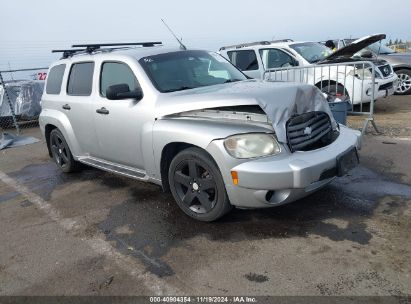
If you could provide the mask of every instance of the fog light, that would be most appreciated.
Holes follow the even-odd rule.
[[[235,171],[231,171],[231,175],[232,179],[234,185],[238,185],[238,173]]]

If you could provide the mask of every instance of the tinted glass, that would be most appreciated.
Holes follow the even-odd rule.
[[[203,51],[181,51],[177,52],[166,53],[142,58],[139,61],[156,88],[161,92],[170,92],[195,88],[237,81],[246,79],[245,75],[243,74],[228,61],[224,58],[216,53]]]
[[[259,51],[263,62],[266,68],[270,69],[271,68],[277,68],[295,66],[295,60],[288,54],[280,50],[276,49],[264,49]]]
[[[242,71],[257,70],[258,70],[258,63],[256,55],[254,50],[245,50],[241,51],[231,51],[227,52],[231,62]]]
[[[92,83],[94,66],[94,62],[88,62],[84,63],[80,63],[74,64],[73,65],[70,72],[67,89],[67,93],[70,95],[83,96],[87,96],[91,95],[92,89]]]
[[[63,77],[66,65],[65,64],[61,64],[55,66],[51,68],[48,74],[47,80],[46,91],[47,94],[60,94],[62,82]]]
[[[128,84],[130,91],[136,90],[139,86],[137,80],[134,75],[131,69],[126,64],[113,62],[107,62],[102,65],[101,77],[100,82],[100,93],[102,96],[106,96],[106,91],[109,86],[120,84]]]
[[[290,47],[296,51],[305,59],[310,63],[314,63],[322,60],[329,56],[332,52],[332,50],[322,44],[313,42],[306,42],[308,43],[303,43],[291,44]]]

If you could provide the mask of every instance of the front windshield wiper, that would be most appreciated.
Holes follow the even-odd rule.
[[[228,83],[241,81],[241,79],[226,79],[228,80],[224,81],[224,83]]]
[[[182,86],[181,87],[174,89],[170,89],[162,91],[167,93],[168,92],[170,92],[181,91],[189,89],[193,89],[193,87],[186,86]]]

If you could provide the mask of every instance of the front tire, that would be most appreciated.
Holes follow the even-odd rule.
[[[399,70],[398,69],[395,73],[397,74],[399,83],[398,82],[398,86],[395,92],[396,95],[407,95],[411,93],[411,70],[403,69]]]
[[[62,171],[66,173],[73,172],[77,171],[80,167],[80,163],[75,160],[63,135],[58,129],[53,129],[50,133],[50,148],[52,156],[57,165]]]
[[[230,204],[223,179],[217,166],[209,154],[203,150],[198,148],[188,148],[177,154],[171,162],[168,175],[170,188],[173,196],[180,208],[189,216],[197,220],[210,222],[216,220],[224,215],[233,208]]]

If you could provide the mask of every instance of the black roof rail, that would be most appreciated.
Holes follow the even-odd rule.
[[[86,49],[66,49],[62,50],[52,50],[52,53],[63,53],[62,58],[63,59],[65,59],[74,55],[75,53],[80,52],[86,52]]]
[[[259,45],[268,45],[271,43],[268,41],[257,41],[259,42],[243,43],[234,45],[224,46],[220,48],[220,50],[224,50],[230,48],[236,48],[236,49],[250,46]]]
[[[271,43],[282,42],[294,42],[294,40],[292,39],[290,39],[286,38],[288,39],[283,39],[275,40],[271,41]]]
[[[143,42],[123,43],[108,43],[88,44],[76,44],[71,46],[74,47],[85,47],[87,53],[91,53],[101,48],[102,47],[111,47],[124,46],[139,45],[143,47],[151,47],[156,45],[160,45],[163,43],[159,41],[156,42]]]
[[[223,50],[231,48],[235,48],[237,49],[250,46],[259,45],[270,45],[271,43],[282,42],[292,42],[295,40],[289,39],[280,39],[282,40],[264,41],[259,41],[255,42],[238,44],[234,45],[224,46],[219,49],[220,51]]]

